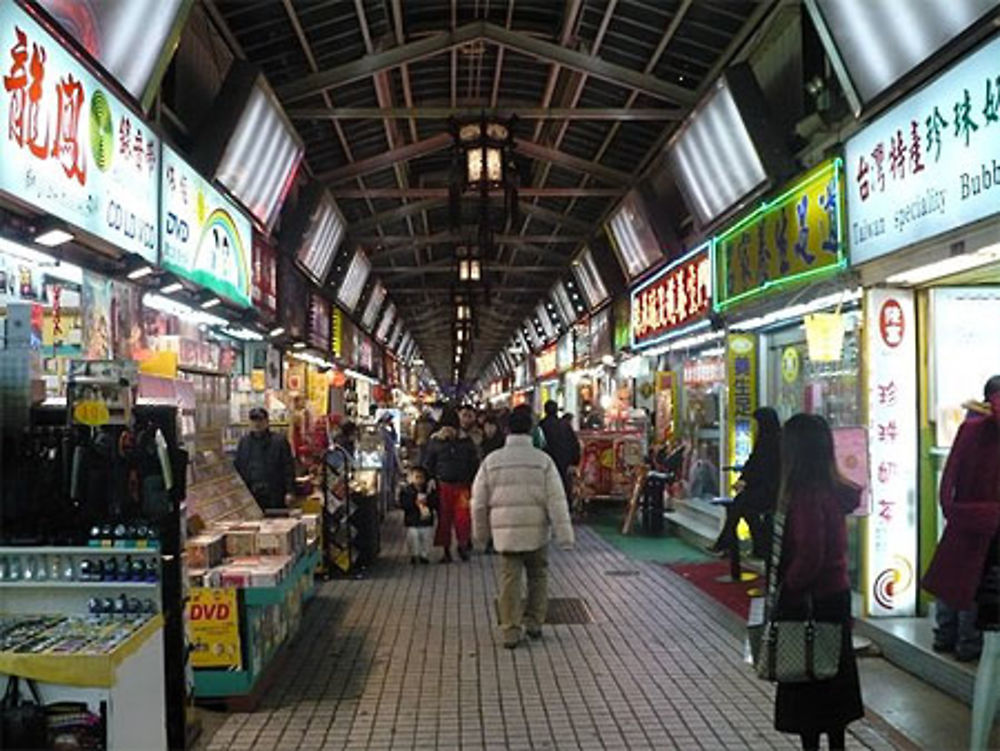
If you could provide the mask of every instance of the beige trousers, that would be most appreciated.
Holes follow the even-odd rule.
[[[520,638],[522,624],[529,629],[539,628],[544,624],[547,610],[547,547],[533,551],[501,553],[500,590],[498,601],[501,633],[506,642],[515,641]],[[527,575],[527,603],[522,602],[522,580],[525,571]]]

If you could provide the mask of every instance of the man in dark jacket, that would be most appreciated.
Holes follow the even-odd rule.
[[[283,435],[270,431],[268,413],[265,408],[257,407],[250,410],[251,432],[240,439],[236,452],[235,467],[259,505],[265,510],[285,508],[294,496],[294,466],[290,445]]]
[[[580,443],[572,427],[558,416],[558,405],[554,400],[548,400],[544,406],[545,417],[539,424],[539,428],[544,439],[544,449],[554,461],[562,479],[565,494],[568,502],[572,504],[572,486],[569,471],[570,467],[579,465],[581,454]]]
[[[440,421],[440,429],[430,438],[425,457],[425,466],[437,485],[440,500],[438,525],[434,543],[444,548],[443,563],[452,561],[451,548],[452,528],[454,528],[459,554],[462,560],[468,560],[471,546],[471,527],[470,504],[472,483],[479,466],[479,451],[470,437],[461,435],[459,429],[459,417],[453,409],[446,409]]]

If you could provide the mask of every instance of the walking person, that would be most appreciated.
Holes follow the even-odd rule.
[[[774,727],[781,732],[799,734],[803,750],[819,749],[820,734],[827,734],[830,749],[845,749],[846,725],[864,716],[856,659],[851,640],[851,603],[848,565],[846,516],[857,508],[861,490],[840,477],[837,467],[832,434],[826,420],[817,415],[797,414],[785,424],[781,442],[782,477],[775,531],[780,550],[776,584],[780,593],[773,620],[807,620],[810,613],[816,621],[842,623],[842,639],[839,669],[832,679],[798,683],[777,683]]]
[[[735,486],[736,496],[725,507],[725,523],[711,550],[718,553],[733,552],[734,545],[738,551],[739,542],[736,530],[741,518],[745,518],[750,529],[754,556],[766,561],[770,558],[770,518],[776,507],[781,477],[781,430],[780,421],[775,410],[769,407],[761,407],[752,414],[758,426],[756,442]]]
[[[489,455],[476,476],[473,488],[473,527],[476,543],[483,544],[492,536],[496,551],[501,555],[500,588],[498,600],[502,640],[505,648],[514,649],[522,640],[522,624],[529,638],[540,639],[547,610],[548,557],[547,549],[551,535],[562,549],[570,549],[574,543],[574,534],[559,473],[553,460],[544,452],[532,446],[531,431],[533,422],[530,408],[523,405],[514,409],[509,420],[509,433],[505,446]],[[521,596],[522,580],[526,573],[528,596],[526,606],[522,607]]]
[[[294,500],[295,470],[291,447],[285,436],[270,430],[268,411],[261,407],[253,407],[249,413],[251,432],[242,437],[238,443],[234,465],[256,501],[264,510],[285,508]]]
[[[562,482],[567,502],[572,498],[572,488],[570,472],[570,467],[579,464],[581,452],[579,441],[570,424],[559,418],[557,402],[548,399],[543,407],[545,416],[539,424],[539,430],[540,436],[543,440],[543,448],[555,462]]]
[[[409,469],[408,482],[400,489],[399,504],[404,513],[404,527],[406,528],[411,564],[429,564],[429,553],[434,534],[434,530],[439,504],[437,491],[429,487],[427,472],[423,467],[414,466]]]
[[[468,559],[471,546],[471,525],[470,508],[471,486],[479,466],[479,455],[477,447],[469,437],[460,435],[459,417],[453,409],[446,409],[442,415],[439,429],[430,439],[426,454],[426,467],[438,490],[440,502],[435,544],[444,549],[443,564],[453,561],[451,549],[453,529],[459,555],[463,561]]]
[[[956,658],[977,656],[982,645],[974,692],[971,749],[986,748],[998,701],[998,670],[1000,666],[1000,505],[1000,374],[989,379],[983,392],[989,407],[989,415],[977,414],[966,419],[959,429],[946,464],[940,486],[940,503],[947,523],[921,586],[937,597],[937,625],[934,647],[939,650],[956,649]]]
[[[483,427],[483,440],[480,446],[481,453],[484,458],[494,451],[503,447],[505,442],[504,436],[500,429],[496,418],[492,415],[487,415],[484,420]]]

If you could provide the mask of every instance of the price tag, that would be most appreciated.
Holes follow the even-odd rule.
[[[74,406],[73,414],[75,422],[93,427],[109,424],[110,416],[107,406],[104,402],[93,400],[85,400],[78,403]]]

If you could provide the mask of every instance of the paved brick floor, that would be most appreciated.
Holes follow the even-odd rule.
[[[386,531],[382,562],[369,579],[326,582],[306,612],[302,632],[290,649],[287,665],[257,712],[230,714],[207,744],[209,751],[263,749],[792,749],[797,743],[771,729],[772,687],[756,679],[742,662],[742,644],[724,627],[718,606],[670,571],[624,557],[587,529],[577,526],[577,550],[551,554],[551,596],[586,598],[595,619],[591,625],[546,627],[545,638],[509,652],[500,647],[494,630],[495,558],[477,555],[469,564],[409,566],[398,519],[393,518]],[[848,748],[892,749],[894,745],[868,722],[853,724]],[[632,576],[610,576],[607,571],[638,571]]]

